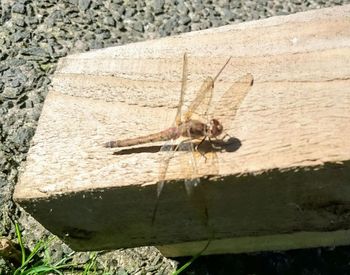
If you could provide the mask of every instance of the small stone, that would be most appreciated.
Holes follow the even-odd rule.
[[[14,20],[14,24],[20,27],[25,27],[26,23],[25,25],[25,20],[23,18],[19,18],[16,20]]]
[[[69,53],[66,51],[69,51],[65,48],[63,48],[61,49],[57,47],[55,47],[53,48],[54,52],[52,56],[52,57],[56,59],[62,57],[66,56]]]
[[[25,101],[25,108],[29,109],[34,107],[34,104],[32,100],[29,99]]]
[[[11,19],[11,9],[10,5],[5,5],[3,4],[2,8],[2,12],[0,18],[0,26]]]
[[[11,86],[12,88],[16,88],[20,86],[21,84],[21,83],[17,77],[16,79],[15,79],[11,82]]]
[[[133,29],[139,32],[144,32],[144,27],[142,23],[138,21],[136,22],[132,25],[132,27]]]
[[[234,15],[229,9],[224,9],[222,10],[223,16],[223,20],[228,21],[233,21],[235,16]]]
[[[194,2],[193,5],[194,10],[198,11],[199,12],[204,9],[204,5],[200,2]]]
[[[191,22],[191,18],[188,16],[182,16],[179,21],[180,24],[182,25],[186,25]]]
[[[33,136],[35,132],[35,131],[33,128],[29,127],[22,127],[18,129],[17,134],[14,138],[13,141],[19,145],[27,145]]]
[[[13,41],[15,42],[19,42],[23,40],[23,39],[27,37],[26,33],[21,31],[18,31],[14,33],[12,37]]]
[[[157,15],[164,13],[164,9],[163,11],[164,5],[164,0],[154,0],[153,2],[154,14]]]
[[[177,5],[177,7],[176,7],[178,11],[181,15],[187,15],[189,13],[189,9],[183,4],[179,4],[181,5]]]
[[[5,99],[14,100],[12,99],[17,99],[17,98],[21,93],[21,89],[20,89],[16,87],[5,87],[3,92],[2,93],[2,97]]]
[[[9,65],[12,67],[17,67],[25,64],[27,62],[23,59],[17,58],[15,58],[9,61]]]
[[[150,24],[154,22],[155,18],[151,12],[147,11],[146,11],[145,15],[145,19],[148,24]]]
[[[103,1],[101,0],[95,0],[90,2],[92,3],[90,7],[92,8],[90,9],[95,9],[95,10],[99,9],[104,6]]]
[[[12,12],[15,13],[24,14],[25,12],[25,5],[21,3],[15,3],[12,7]]]
[[[40,23],[42,23],[42,18],[38,17],[27,17],[25,21],[27,25],[30,25],[34,27]]]
[[[6,109],[10,109],[14,107],[14,104],[12,100],[6,100],[3,105]]]
[[[78,3],[79,9],[83,11],[86,11],[89,7],[91,4],[91,0],[79,0]]]
[[[191,24],[191,31],[195,31],[199,30],[208,29],[210,26],[210,22],[208,21],[203,21],[203,22]]]
[[[199,23],[201,19],[201,16],[199,14],[195,13],[190,13],[189,15],[191,18],[192,23]]]
[[[77,7],[79,0],[68,0],[69,3],[73,5],[76,5]]]
[[[113,28],[116,24],[116,23],[112,16],[108,16],[104,18],[103,23],[107,25],[108,26],[112,26]]]
[[[102,40],[106,40],[110,38],[111,36],[110,31],[108,30],[103,30],[99,36],[97,37]]]
[[[90,48],[93,49],[98,49],[103,48],[103,42],[99,40],[94,40],[90,42]]]
[[[16,76],[16,72],[17,73],[15,69],[12,67],[8,70],[4,71],[3,76],[2,74],[3,79],[9,78],[10,79],[11,79]]]
[[[125,13],[125,7],[124,6],[120,6],[118,10],[119,15],[124,15]]]
[[[190,32],[190,25],[192,24],[187,24],[189,25],[181,25],[177,27],[173,30],[173,34],[181,34],[183,33]]]
[[[16,75],[15,79],[13,80],[17,80],[20,84],[24,84],[28,79],[28,78],[24,73],[20,72],[19,71]]]
[[[46,52],[43,48],[37,47],[33,47],[31,48],[23,49],[21,53],[26,56],[33,56],[44,57],[48,57],[50,56],[48,52]]]
[[[94,40],[96,37],[96,35],[94,33],[88,32],[83,36],[83,40],[88,41]]]
[[[288,15],[289,13],[289,12],[282,10],[278,10],[280,11],[276,11],[276,15],[280,15],[278,16],[283,15]]]
[[[8,113],[8,108],[3,105],[1,105],[0,110],[0,116],[3,116]],[[0,170],[1,172],[1,168],[0,166]],[[0,160],[1,162],[1,157]],[[1,104],[1,100],[0,102]]]
[[[202,10],[201,13],[202,14],[204,18],[206,18],[210,16],[211,12],[208,8],[206,8]],[[194,13],[195,16],[198,16],[198,13]]]
[[[1,64],[0,65],[0,73],[9,69],[10,68],[8,64],[4,63],[3,63]]]
[[[12,126],[17,120],[18,118],[14,112],[13,113],[7,116],[6,119],[6,127]],[[13,104],[12,101],[10,102]],[[8,102],[7,100],[6,102]],[[15,105],[11,105],[13,106]]]
[[[34,104],[34,107],[31,109],[27,111],[28,118],[29,117],[34,121],[38,121],[41,113],[41,108],[39,108],[37,104]]]
[[[26,16],[29,17],[36,17],[36,13],[32,5],[30,4],[29,3],[26,7]]]
[[[133,17],[136,13],[137,12],[135,8],[130,7],[126,7],[125,13],[125,17],[129,18]]]
[[[213,28],[218,27],[219,27],[223,25],[225,23],[220,20],[212,19],[210,23],[211,23],[211,27],[215,27]]]

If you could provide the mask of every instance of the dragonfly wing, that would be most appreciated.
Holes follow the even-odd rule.
[[[212,110],[212,116],[220,121],[225,128],[225,125],[229,125],[234,119],[240,106],[253,84],[253,78],[252,74],[248,73],[242,77],[237,80],[223,95],[220,99],[215,105],[215,109]]]
[[[193,189],[199,184],[198,169],[196,157],[193,142],[191,141],[188,142],[184,142],[179,145],[179,149],[180,151],[184,151],[188,152],[184,155],[185,159],[185,160],[181,162],[182,168],[182,172],[185,176],[185,188],[188,195],[192,195],[193,193]]]
[[[159,171],[159,175],[157,185],[157,194],[155,208],[154,206],[152,217],[152,224],[154,224],[158,208],[160,196],[163,190],[165,181],[166,174],[169,166],[169,164],[174,155],[175,151],[174,140],[171,140],[167,142],[161,147],[160,152],[164,152],[165,153],[163,157],[160,162]]]
[[[198,91],[196,96],[195,98],[191,103],[187,111],[184,115],[184,121],[189,121],[191,118],[194,113],[198,118],[199,119],[206,119],[207,112],[211,102],[212,98],[214,85],[214,81],[212,77],[207,77]]]
[[[208,112],[209,107],[211,102],[213,93],[214,83],[220,75],[231,59],[231,56],[222,67],[215,77],[214,78],[210,77],[207,77],[198,91],[196,96],[194,100],[192,102],[187,111],[184,115],[184,121],[186,121],[190,120],[193,114],[195,114],[199,120],[207,120]]]
[[[200,182],[199,173],[198,161],[203,158],[204,158],[199,152],[195,150],[192,142],[188,142],[180,144],[179,150],[184,151],[190,151],[185,154],[185,160],[181,162],[182,166],[183,164],[182,171],[185,176],[185,180],[184,182],[186,191],[189,197],[190,201],[197,213],[200,220],[203,225],[207,226],[208,222],[208,212],[207,205],[205,197],[205,193],[202,189],[203,186],[199,186]]]
[[[188,68],[188,60],[187,55],[188,54],[184,53],[183,60],[183,65],[182,78],[181,89],[178,107],[177,110],[176,118],[175,119],[175,123],[178,127],[179,124],[181,124],[181,110],[183,106],[184,98],[184,94],[187,88],[187,84]]]

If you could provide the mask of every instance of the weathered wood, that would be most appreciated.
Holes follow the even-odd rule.
[[[350,216],[350,5],[233,25],[161,39],[68,56],[60,61],[53,80],[53,86],[47,97],[35,136],[28,155],[26,167],[15,190],[14,199],[53,233],[59,235],[75,250],[91,250],[148,245],[159,245],[164,254],[172,256],[186,255],[199,251],[213,234],[213,241],[205,253],[220,253],[292,248],[350,243]],[[230,55],[232,59],[215,86],[215,99],[243,74],[250,72],[254,77],[254,84],[231,125],[224,125],[229,134],[237,138],[237,147],[217,154],[220,170],[216,176],[208,163],[199,163],[202,180],[195,193],[200,195],[208,210],[208,225],[202,222],[199,211],[188,198],[182,183],[189,173],[180,166],[186,153],[180,153],[172,159],[166,177],[167,183],[161,197],[155,225],[150,224],[156,198],[156,186],[162,154],[158,152],[160,143],[138,146],[115,155],[116,150],[101,147],[103,143],[116,138],[125,138],[152,133],[171,125],[175,115],[181,82],[182,56],[185,51],[189,57],[189,81],[186,102],[190,102],[205,77],[215,75]]]

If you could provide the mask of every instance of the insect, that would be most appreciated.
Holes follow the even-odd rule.
[[[188,58],[186,52],[183,57],[182,81],[179,102],[175,119],[174,126],[154,134],[133,138],[110,141],[103,145],[109,148],[126,147],[153,142],[175,140],[181,137],[187,138],[182,141],[174,148],[166,144],[162,146],[161,151],[168,151],[170,147],[172,152],[185,148],[186,151],[196,151],[206,139],[213,145],[213,140],[220,140],[219,137],[224,133],[224,125],[233,121],[239,107],[253,84],[253,76],[249,73],[238,79],[222,96],[217,104],[213,108],[211,105],[213,94],[214,84],[232,58],[227,60],[215,77],[207,77],[199,89],[194,100],[190,104],[186,112],[182,115],[182,109],[184,102],[184,97],[187,86],[188,65]],[[153,225],[158,206],[158,201],[164,185],[164,179],[172,154],[168,154],[167,158],[161,163],[160,173],[157,189],[157,202],[153,212],[152,223]],[[185,186],[188,194],[190,195],[193,189],[198,183],[198,179],[193,177],[185,182]],[[194,155],[192,154],[191,158],[194,172],[197,169]],[[194,146],[192,140],[199,140],[198,144]]]

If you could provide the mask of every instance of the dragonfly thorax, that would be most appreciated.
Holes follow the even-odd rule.
[[[213,138],[219,136],[223,131],[223,127],[221,123],[216,119],[211,119],[209,124],[208,126],[208,130],[207,135],[208,137]]]

